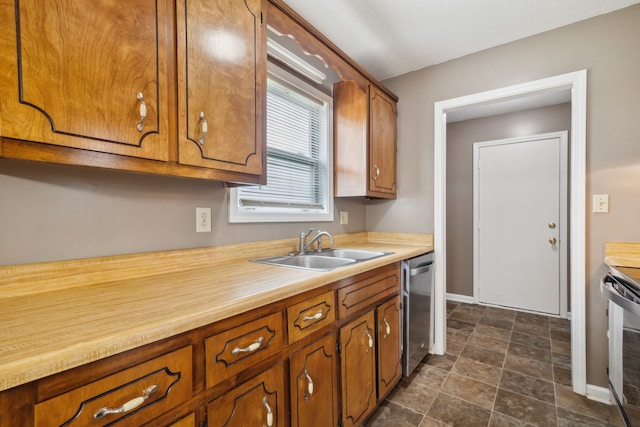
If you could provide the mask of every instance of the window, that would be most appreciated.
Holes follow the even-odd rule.
[[[281,222],[304,221],[333,221],[332,142],[332,101],[330,97],[281,69],[269,64],[267,91],[266,131],[267,145],[267,185],[230,188],[229,222]]]

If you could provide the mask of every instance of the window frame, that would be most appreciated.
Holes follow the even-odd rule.
[[[326,198],[325,208],[321,210],[317,209],[296,208],[277,208],[273,207],[265,208],[253,208],[242,209],[239,204],[239,198],[241,187],[235,187],[229,188],[228,211],[230,223],[272,222],[334,222],[334,196],[333,173],[333,101],[332,97],[309,84],[279,66],[268,62],[268,79],[273,79],[280,83],[291,87],[295,90],[302,92],[326,104],[326,122],[324,132],[324,142],[320,142],[320,150],[325,146],[324,163],[326,170],[325,190]],[[267,147],[267,158],[269,152]]]

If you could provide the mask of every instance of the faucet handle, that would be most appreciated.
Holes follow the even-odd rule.
[[[305,238],[309,236],[314,230],[314,228],[310,228],[308,232],[304,233],[303,231],[300,235],[301,238]]]

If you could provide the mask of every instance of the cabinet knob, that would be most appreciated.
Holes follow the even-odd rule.
[[[260,348],[261,345],[264,340],[264,337],[260,336],[257,340],[248,346],[243,348],[235,347],[232,351],[232,355],[236,355],[240,353],[248,353],[253,352]]]
[[[266,420],[267,427],[272,427],[273,425],[273,413],[266,396],[264,396],[263,400],[263,404],[267,411],[267,415]]]
[[[200,112],[199,115],[199,119],[201,130],[201,134],[198,140],[201,145],[203,145],[205,141],[204,140],[208,132],[208,126],[206,118],[204,112]]]
[[[372,178],[375,182],[380,175],[380,168],[376,165],[378,164],[374,164],[374,167],[376,171],[376,175]]]
[[[120,406],[116,408],[103,407],[93,414],[93,419],[101,419],[108,415],[113,414],[118,414],[128,412],[138,407],[144,403],[148,399],[150,395],[156,392],[159,388],[159,386],[154,384],[145,389],[142,395],[128,401]]]
[[[321,309],[313,315],[311,316],[304,316],[302,320],[306,322],[308,321],[317,320],[321,319],[323,315],[323,310]]]
[[[557,243],[557,241],[555,237],[550,237],[548,240],[549,243],[553,245]]]
[[[373,348],[373,338],[369,331],[369,329],[368,328],[365,332],[368,338],[368,345],[367,352],[371,349]]]
[[[139,103],[139,113],[140,119],[136,127],[139,132],[142,132],[144,128],[143,125],[147,115],[147,110],[145,101],[142,92],[138,92],[136,97]]]
[[[382,322],[384,323],[385,327],[385,333],[383,337],[384,338],[385,338],[391,334],[391,327],[387,321],[386,322],[386,318],[383,318]]]
[[[307,369],[305,369],[303,373],[307,381],[307,391],[304,396],[306,402],[312,396],[314,392],[314,383],[312,379],[309,374]]]

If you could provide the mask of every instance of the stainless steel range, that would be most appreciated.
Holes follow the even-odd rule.
[[[609,375],[610,389],[620,410],[621,415],[626,426],[640,426],[640,269],[624,267],[610,267],[610,273],[601,280],[601,290],[609,300]]]

